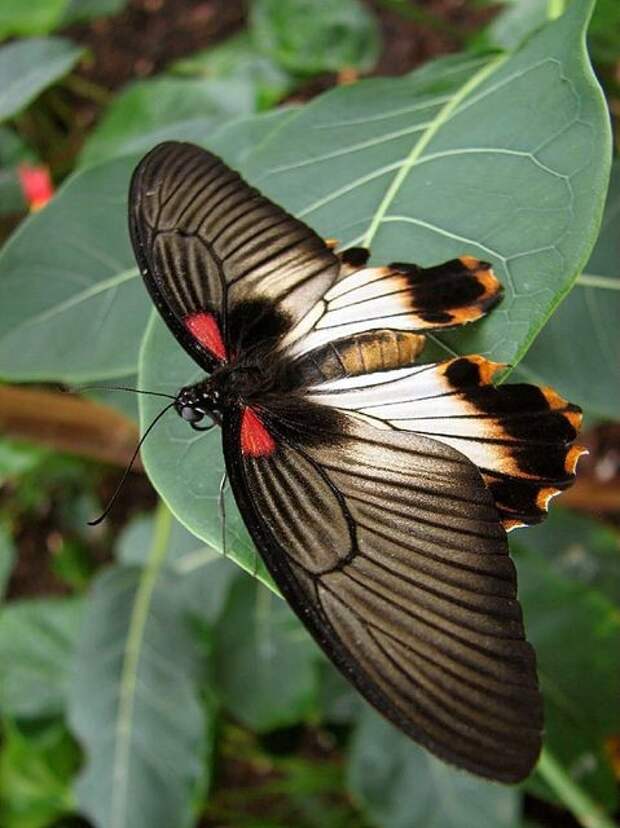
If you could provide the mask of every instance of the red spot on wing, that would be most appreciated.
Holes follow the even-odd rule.
[[[244,455],[254,457],[268,456],[275,450],[276,444],[273,438],[252,408],[248,407],[243,409],[240,434],[241,450]]]
[[[217,321],[213,314],[204,312],[199,312],[186,317],[184,321],[186,327],[193,336],[218,359],[225,360],[227,357],[226,350]]]

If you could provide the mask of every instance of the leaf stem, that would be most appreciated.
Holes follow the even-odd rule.
[[[165,503],[160,501],[156,510],[153,537],[149,554],[136,591],[130,619],[120,681],[118,711],[115,733],[115,747],[113,769],[113,793],[110,805],[110,828],[122,828],[126,823],[126,812],[129,776],[129,760],[133,723],[133,712],[137,682],[137,673],[151,600],[157,579],[167,553],[172,524],[172,515]]]
[[[620,290],[620,278],[615,278],[583,273],[576,279],[576,284],[588,287],[592,287],[610,290]]]
[[[598,804],[589,797],[587,793],[574,782],[547,748],[543,748],[536,769],[549,786],[575,818],[585,828],[618,828],[615,822],[606,815]]]

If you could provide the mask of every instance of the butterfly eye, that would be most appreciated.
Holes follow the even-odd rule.
[[[180,416],[185,420],[191,423],[195,423],[199,422],[204,418],[205,414],[202,412],[191,406],[186,405],[181,407],[179,411]]]

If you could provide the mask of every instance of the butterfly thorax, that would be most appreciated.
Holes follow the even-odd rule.
[[[176,396],[175,409],[182,418],[191,422],[198,422],[205,415],[213,418],[216,422],[220,422],[222,414],[236,406],[248,404],[254,399],[272,388],[275,381],[275,372],[269,370],[269,363],[260,365],[254,361],[246,363],[224,364],[216,369],[212,375],[193,385],[182,388]]]

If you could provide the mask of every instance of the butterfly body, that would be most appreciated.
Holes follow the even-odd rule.
[[[525,385],[494,386],[492,377],[502,367],[476,354],[424,365],[420,360],[426,333],[480,320],[501,298],[501,287],[489,264],[467,255],[430,267],[401,263],[369,268],[367,251],[357,248],[338,254],[307,227],[256,191],[212,154],[188,144],[166,143],[149,152],[135,171],[130,192],[130,234],[140,269],[158,310],[181,345],[205,371],[205,380],[181,389],[174,402],[177,413],[199,431],[204,417],[221,426],[224,457],[235,499],[256,546],[279,589],[330,659],[374,706],[404,732],[445,760],[491,779],[512,783],[526,777],[535,763],[541,746],[542,700],[537,686],[535,653],[526,640],[506,531],[544,519],[549,499],[572,483],[580,448],[573,444],[580,422],[580,410],[549,389]]]

